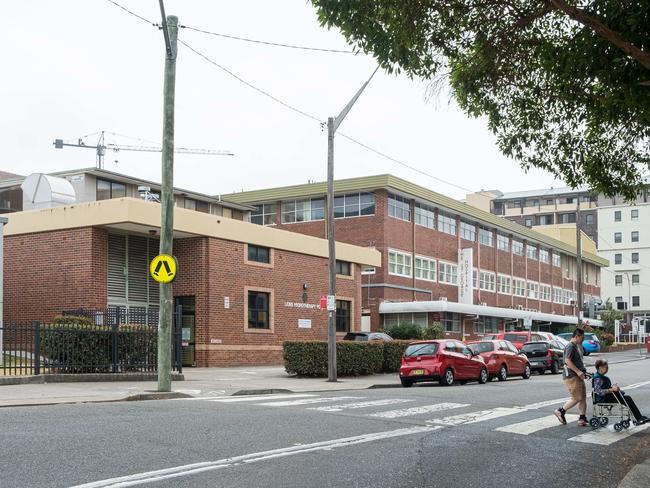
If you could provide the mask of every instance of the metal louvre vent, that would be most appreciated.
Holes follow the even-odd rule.
[[[126,299],[126,236],[120,235],[108,234],[108,270],[107,274],[108,278],[107,290],[109,299]]]
[[[158,254],[159,246],[159,240],[141,236],[131,235],[109,234],[108,239],[108,298],[109,304],[130,307],[143,307],[152,306],[157,307],[159,298],[159,285],[149,276],[149,262]]]
[[[129,235],[127,239],[128,247],[128,300],[138,302],[148,302],[148,266],[147,237]]]
[[[149,296],[149,303],[157,306],[159,301],[159,292],[160,286],[157,282],[153,280],[147,271],[148,282]],[[153,260],[153,258],[159,254],[159,248],[160,244],[159,239],[153,239],[149,238],[148,241],[148,264]]]

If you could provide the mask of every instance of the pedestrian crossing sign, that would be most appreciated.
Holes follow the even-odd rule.
[[[156,281],[162,283],[170,283],[175,279],[177,272],[177,262],[175,257],[167,254],[160,254],[153,259],[150,264],[150,273],[152,278]]]

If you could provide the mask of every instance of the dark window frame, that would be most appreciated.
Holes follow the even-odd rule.
[[[257,330],[271,330],[270,317],[270,306],[271,296],[269,292],[266,292],[254,290],[248,290],[248,315],[247,328]],[[260,314],[265,314],[265,318],[260,318]]]

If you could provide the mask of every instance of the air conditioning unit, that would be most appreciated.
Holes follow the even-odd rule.
[[[439,297],[439,301],[443,301],[445,302],[447,301],[447,297]]]

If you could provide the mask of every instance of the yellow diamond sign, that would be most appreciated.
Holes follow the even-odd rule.
[[[150,274],[155,281],[162,283],[170,283],[175,279],[177,272],[177,262],[174,256],[166,254],[160,254],[153,259],[150,264]]]

